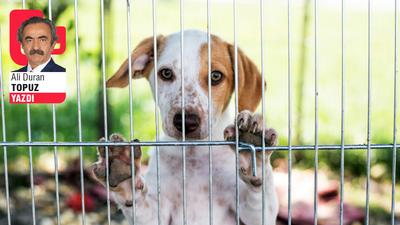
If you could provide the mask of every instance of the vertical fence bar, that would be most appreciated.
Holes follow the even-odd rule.
[[[342,0],[342,95],[341,104],[342,102],[341,111],[341,173],[340,194],[340,225],[344,224],[343,223],[343,205],[344,183],[344,137],[345,121],[344,123],[345,117],[345,65],[345,55],[344,57],[345,49],[345,37],[344,39],[345,33],[345,22],[344,18],[345,14],[344,7],[344,0]]]
[[[396,145],[397,139],[396,141],[397,131],[397,86],[398,64],[397,60],[398,56],[398,23],[398,9],[397,0],[395,0],[395,51],[394,56],[395,54],[394,68],[395,66],[394,75],[394,114],[393,135],[393,155],[392,160],[393,158],[392,167],[392,192],[391,213],[391,224],[394,225],[395,223],[395,215],[394,217],[395,209],[395,192],[396,170]]]
[[[291,0],[288,0],[288,101],[289,105],[288,120],[288,224],[291,225],[291,187],[292,165],[292,157],[291,159],[292,151],[292,142],[291,138],[292,134],[292,108],[291,110],[292,102],[292,84],[291,80],[292,76],[291,71]]]
[[[264,1],[260,0],[260,9],[261,31],[261,68],[262,84],[261,82],[262,90],[262,112],[263,124],[265,127],[265,84],[264,86],[265,78],[265,66],[264,61],[265,63],[264,44],[264,5]],[[262,225],[266,225],[266,215],[265,210],[266,206],[265,199],[265,187],[266,185],[265,176],[265,133],[263,130],[262,135],[262,187]]]
[[[159,121],[158,100],[158,81],[157,72],[158,68],[157,63],[157,56],[158,58],[157,51],[157,45],[156,18],[156,0],[153,0],[153,44],[154,48],[153,52],[154,58],[154,70],[155,92],[155,111],[156,133],[156,140],[158,143],[159,139]],[[158,212],[158,224],[161,225],[162,221],[161,212],[161,187],[160,178],[161,180],[160,171],[160,163],[159,150],[159,146],[156,146],[156,153],[157,175],[157,190]]]
[[[210,20],[211,13],[210,0],[207,0],[207,36],[208,58],[208,116],[209,140],[211,143],[212,139],[212,123],[211,102],[211,88],[212,84],[211,77],[211,35]],[[213,174],[212,169],[212,148],[213,147],[209,146],[209,224],[212,225],[213,223],[213,206],[212,201],[213,203],[212,174]]]
[[[1,23],[0,25],[0,72],[1,92],[1,101],[2,121],[3,142],[6,142],[6,133],[5,122],[4,101],[4,91],[3,86],[4,88],[2,61],[1,34]],[[5,172],[4,170],[5,176],[5,183],[7,207],[7,218],[8,224],[12,225],[11,224],[10,204],[9,195],[9,191],[8,174],[7,153],[7,147],[4,147],[4,162]]]
[[[32,152],[32,146],[29,146],[29,154],[30,172],[30,176],[31,194],[32,212],[32,219],[33,225],[37,224],[36,223],[35,203],[34,194],[34,190],[33,171]],[[27,107],[27,120],[28,138],[28,142],[31,142],[31,130],[30,111],[30,105],[28,102]],[[22,3],[22,8],[25,9],[25,0],[23,0]]]
[[[238,120],[237,122],[238,114],[238,104],[239,106],[238,97],[238,66],[237,41],[238,43],[237,36],[237,0],[234,0],[234,59],[235,91],[235,122],[236,120],[235,129],[235,133],[239,134],[238,129]],[[236,135],[235,142],[235,153],[236,159],[235,157],[236,167],[236,224],[239,225],[240,223],[239,199],[239,135],[237,135]]]
[[[103,91],[104,123],[104,128],[105,140],[107,143],[108,139],[108,135],[107,116],[107,105],[106,84],[106,79],[105,58],[105,41],[104,20],[104,1],[100,0],[101,4],[101,36],[102,42],[101,40],[102,48],[102,67],[103,87]],[[111,223],[110,206],[110,201],[109,180],[109,167],[108,163],[106,163],[106,179],[107,201],[108,223],[108,225],[112,224]],[[105,147],[106,162],[108,162],[109,161],[108,146]]]
[[[52,20],[52,13],[51,4],[51,0],[48,0],[48,7],[49,19]]]
[[[181,95],[182,102],[181,100],[182,108],[182,142],[185,142],[185,97],[184,66],[184,20],[183,22],[184,17],[183,0],[180,0],[180,16],[181,22],[180,20],[181,32],[181,65]],[[182,165],[183,187],[183,224],[186,225],[187,223],[187,218],[186,214],[187,212],[186,205],[187,207],[186,196],[186,157],[185,146],[183,146],[182,149]]]
[[[130,20],[130,1],[128,0],[126,1],[127,9],[127,27],[128,49],[128,61],[129,87],[129,95],[130,117],[130,141],[134,140],[133,118],[133,107],[132,88],[132,80],[130,77],[132,73],[132,69],[131,48],[131,30],[130,25],[131,27]],[[134,148],[135,147],[131,146],[131,163],[132,185],[132,206],[133,224],[136,224],[136,218],[135,189],[135,176],[134,155]]]
[[[370,0],[368,0],[368,121],[367,142],[367,176],[366,197],[366,225],[370,224],[369,223],[369,214],[370,182],[370,141],[371,135],[370,137],[371,119],[371,4]]]
[[[34,181],[33,170],[32,151],[32,146],[29,146],[29,152],[30,170],[30,177],[31,193],[32,211],[33,225],[37,224],[36,223],[35,203],[34,194]],[[27,117],[28,135],[28,142],[32,142],[31,137],[31,131],[30,112],[30,106],[31,105],[27,104]]]
[[[58,147],[54,146],[54,157],[55,175],[56,193],[56,197],[57,217],[57,224],[60,225],[60,214],[59,195],[59,190],[58,171],[58,157],[57,148]],[[55,104],[52,104],[53,125],[53,141],[55,142],[57,141],[56,124],[56,115]],[[48,3],[48,7],[49,19],[52,20],[52,13],[51,0],[49,0]]]
[[[315,168],[314,190],[314,225],[317,225],[317,219],[318,199],[317,193],[318,187],[318,90],[318,38],[318,2],[319,1],[315,0],[315,51],[315,156],[314,160]]]
[[[81,111],[81,107],[80,86],[80,75],[79,54],[79,46],[78,25],[78,7],[77,0],[74,0],[74,6],[75,28],[75,40],[76,62],[76,68],[77,90],[77,94],[78,116],[78,124],[79,142],[82,142],[82,130]],[[85,211],[84,190],[84,176],[83,157],[82,146],[79,147],[80,163],[80,176],[81,186],[82,218],[82,224],[85,225]]]

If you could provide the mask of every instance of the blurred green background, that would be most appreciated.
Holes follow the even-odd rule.
[[[342,24],[341,1],[321,0],[318,10],[318,72],[319,76],[318,135],[318,145],[341,145]],[[344,135],[346,144],[367,144],[368,91],[368,1],[357,0],[346,3],[345,12],[345,130]],[[315,105],[315,58],[314,5],[308,1],[294,0],[292,4],[292,87],[293,145],[314,145],[315,129],[314,119]],[[394,21],[394,1],[372,1],[371,70],[372,75],[371,104],[371,144],[393,144],[394,102]],[[102,91],[100,1],[88,0],[78,2],[79,52],[82,116],[82,141],[96,141],[104,135],[104,128]],[[264,9],[265,49],[265,75],[268,85],[265,101],[267,123],[278,131],[280,145],[288,145],[288,31],[287,0],[266,0]],[[67,27],[67,48],[65,54],[54,56],[56,62],[67,68],[67,98],[64,103],[56,105],[57,141],[78,141],[77,79],[76,74],[74,5],[72,0],[52,1],[52,12],[54,24]],[[8,104],[8,72],[20,67],[13,63],[9,55],[9,13],[14,9],[22,8],[21,2],[0,0],[0,18],[3,76],[5,92],[6,141],[27,141],[27,127],[26,104]],[[127,43],[126,1],[109,1],[105,1],[106,77],[110,77],[128,56]],[[261,69],[261,41],[259,1],[239,1],[237,12],[238,45]],[[147,81],[143,79],[133,81],[133,100],[134,136],[142,141],[153,141],[155,136],[155,108]],[[130,137],[128,88],[107,90],[109,134],[117,132]],[[152,1],[131,1],[131,33],[132,49],[143,39],[153,35]],[[234,42],[233,6],[231,1],[214,0],[211,6],[211,32],[229,41]],[[157,5],[157,34],[167,35],[180,30],[180,2],[175,0],[158,0]],[[31,109],[32,141],[53,141],[52,105],[33,105]],[[372,178],[378,181],[387,181],[391,179],[393,149],[371,150]],[[207,1],[185,1],[184,29],[195,28],[207,30]],[[366,150],[350,150],[345,152],[345,178],[362,177],[366,174]],[[7,154],[10,172],[27,172],[28,148],[10,148]],[[332,171],[338,175],[340,171],[340,151],[319,151],[319,168]],[[314,151],[293,151],[293,164],[295,168],[305,169],[314,168]],[[59,148],[59,156],[66,166],[69,160],[79,157],[79,148]],[[53,148],[38,147],[32,149],[36,166],[43,163],[41,154],[52,154]],[[42,9],[46,18],[48,14],[47,1],[27,1],[27,9]],[[83,148],[85,162],[88,167],[96,158],[95,148]],[[287,151],[273,153],[273,158],[287,158]],[[397,183],[400,177],[400,165],[397,169]],[[0,164],[4,163],[4,155],[0,153]],[[0,172],[5,171],[2,164]]]

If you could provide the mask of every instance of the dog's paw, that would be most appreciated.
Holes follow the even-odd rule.
[[[262,146],[262,141],[264,141],[266,146],[276,146],[278,143],[278,134],[274,128],[267,129],[263,121],[262,115],[258,114],[253,114],[249,111],[245,110],[245,111],[240,112],[237,119],[237,123],[239,135],[239,141],[249,143],[255,146]],[[239,154],[239,174],[242,180],[256,187],[262,186],[261,174],[262,160],[262,152],[258,151],[256,155],[256,161],[258,172],[257,177],[253,177],[252,172],[252,156],[250,151],[241,151]],[[235,123],[227,127],[224,131],[224,137],[225,141],[236,141],[236,134]],[[266,160],[269,160],[269,156],[273,151],[266,151]],[[262,140],[262,132],[266,133],[265,134],[265,138],[266,139]],[[232,149],[235,150],[235,146],[231,146]]]
[[[262,146],[262,132],[266,133],[264,141],[266,146],[276,146],[278,143],[278,135],[275,129],[271,128],[267,129],[263,121],[262,115],[258,114],[252,114],[249,110],[245,110],[240,112],[237,119],[237,123],[239,134],[239,141],[249,143],[255,146]],[[236,134],[235,123],[227,127],[224,131],[224,137],[225,141],[236,141]]]
[[[132,179],[131,181],[132,175],[131,146],[108,146],[108,162],[106,160],[106,146],[99,146],[97,149],[99,157],[99,161],[93,164],[92,168],[97,180],[104,186],[106,186],[106,163],[108,163],[109,174],[109,186],[111,191],[116,192],[132,192]],[[141,167],[141,160],[142,152],[140,146],[134,146],[134,156],[135,176],[134,174],[135,182],[135,187],[136,191],[142,191],[145,189],[146,185],[144,180],[140,173]],[[111,142],[125,142],[125,138],[119,134],[113,134],[109,137]],[[101,138],[98,142],[105,142],[105,138]],[[135,142],[139,142],[138,140],[134,140]]]

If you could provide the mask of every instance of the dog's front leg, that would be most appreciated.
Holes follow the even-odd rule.
[[[241,151],[239,154],[239,176],[243,182],[240,186],[240,210],[239,215],[242,222],[247,225],[251,225],[262,224],[262,152],[257,152],[256,158],[257,176],[253,178],[252,169],[252,156],[250,151]],[[263,141],[265,142],[265,146],[276,146],[278,141],[278,135],[275,129],[267,129],[263,122],[262,116],[258,114],[253,115],[248,111],[243,111],[238,115],[237,122],[239,133],[239,141],[242,142],[250,143],[256,146],[261,146]],[[265,208],[264,208],[266,224],[275,224],[279,206],[276,192],[274,187],[272,169],[269,160],[272,151],[267,151],[265,154]],[[235,125],[233,124],[224,129],[224,137],[226,141],[235,141],[236,137]],[[265,132],[265,140],[262,140],[262,132]]]
[[[132,175],[131,152],[131,146],[108,146],[108,163],[105,158],[105,147],[103,146],[98,147],[99,161],[93,164],[92,168],[97,179],[102,185],[106,187],[106,163],[109,165],[109,186],[114,195],[116,202],[121,209],[128,220],[132,223],[133,219],[133,213],[132,208],[133,204],[132,199]],[[141,169],[141,160],[142,152],[140,146],[134,146],[134,160],[135,172],[134,176],[135,182],[136,221],[138,225],[148,225],[157,224],[157,203],[154,199],[147,195],[148,187],[143,177],[140,173]],[[110,136],[110,142],[125,142],[125,139],[119,134],[114,134]],[[99,141],[104,143],[104,137]]]

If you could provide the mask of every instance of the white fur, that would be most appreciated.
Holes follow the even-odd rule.
[[[236,224],[236,198],[235,153],[227,146],[213,146],[212,150],[213,212],[213,224],[222,225]],[[187,208],[187,220],[189,225],[204,225],[209,223],[209,146],[187,146],[186,150],[186,186]],[[205,32],[197,30],[187,30],[184,34],[184,66],[185,88],[185,110],[187,114],[195,113],[202,117],[200,128],[200,140],[208,140],[208,91],[201,87],[198,82],[200,67],[208,65],[201,65],[199,53],[201,46],[207,42],[207,36]],[[160,141],[176,141],[180,135],[172,123],[174,115],[181,111],[181,76],[179,70],[181,66],[180,45],[180,33],[178,32],[168,38],[164,50],[158,60],[158,69],[165,68],[173,69],[175,77],[174,82],[163,82],[158,77],[158,97],[163,129],[165,134],[161,135]],[[174,225],[183,224],[183,195],[182,172],[182,147],[159,147],[161,186],[161,200],[162,224],[167,225]],[[137,224],[153,225],[158,223],[157,184],[157,170],[156,151],[154,147],[149,150],[150,159],[145,178],[148,190],[147,194],[136,190],[136,212]],[[240,201],[240,219],[247,225],[261,224],[262,210],[261,200],[262,196],[260,191],[256,191],[239,179]],[[275,224],[276,217],[278,210],[278,202],[273,183],[271,164],[267,163],[266,168],[266,220],[268,225]],[[213,128],[212,141],[223,141],[223,130],[234,120],[227,110],[220,115],[216,113],[213,106],[211,106],[213,120],[212,124]],[[127,193],[115,193],[115,199],[127,218],[132,222],[132,207],[125,207],[125,201],[131,197],[130,186],[132,181],[128,179],[120,184]],[[150,75],[149,81],[154,95],[154,76]],[[174,60],[178,64],[174,69]]]
[[[207,42],[207,37],[202,30],[188,30],[184,32],[184,66],[185,102],[185,114],[193,114],[202,115],[200,130],[200,139],[208,137],[208,91],[201,88],[198,81],[199,79],[200,59],[199,54],[200,47]],[[158,80],[158,96],[163,130],[167,134],[174,137],[181,136],[176,130],[172,123],[174,117],[176,113],[181,112],[182,103],[181,76],[180,71],[181,65],[180,42],[180,32],[170,35],[167,40],[165,48],[158,60],[158,67],[157,71],[163,68],[168,68],[174,71],[175,78],[172,83],[165,82]],[[153,68],[149,81],[152,88],[153,98],[155,94],[154,85],[154,70]],[[215,120],[216,115],[212,111],[213,124]],[[191,98],[194,94],[197,98]]]

